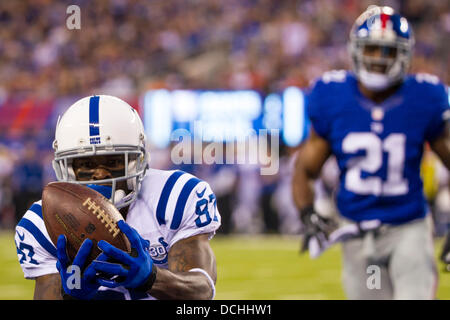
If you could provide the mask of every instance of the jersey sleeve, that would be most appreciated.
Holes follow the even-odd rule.
[[[217,208],[217,203],[216,196],[207,182],[199,180],[188,197],[184,208],[182,217],[178,222],[174,219],[171,223],[178,223],[176,231],[173,236],[169,241],[171,247],[176,241],[200,234],[209,234],[209,240],[215,235],[216,230],[220,227],[221,221],[220,213]]]
[[[326,114],[324,108],[323,94],[324,88],[324,84],[322,80],[318,80],[307,90],[306,97],[306,111],[309,118],[312,126],[317,134],[323,138],[326,138],[329,132],[330,124],[327,119]]]
[[[31,279],[47,274],[58,273],[56,266],[56,248],[51,241],[45,226],[42,215],[42,202],[38,201],[31,206],[16,226],[15,231],[15,243],[19,262],[24,273],[24,278]]]
[[[448,90],[444,85],[440,84],[436,86],[429,107],[431,112],[430,113],[431,118],[426,129],[425,136],[427,141],[431,142],[440,136],[444,130],[446,121],[447,123],[450,119],[449,114],[450,112]]]

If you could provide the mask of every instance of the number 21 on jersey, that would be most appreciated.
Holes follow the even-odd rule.
[[[342,149],[344,153],[354,153],[363,150],[366,154],[361,158],[355,159],[354,163],[350,162],[348,170],[345,177],[345,188],[350,191],[362,195],[389,196],[399,196],[408,193],[408,181],[403,176],[405,157],[405,150],[406,138],[405,134],[399,133],[391,133],[383,140],[373,133],[369,132],[354,132],[347,135],[344,139],[342,145]],[[383,153],[387,151],[387,176],[385,180],[378,176],[373,176],[363,177],[361,175],[362,171],[371,174],[375,174],[383,165]]]

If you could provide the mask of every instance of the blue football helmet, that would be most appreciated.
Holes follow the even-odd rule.
[[[358,17],[350,32],[349,51],[351,58],[353,70],[359,81],[366,87],[375,91],[380,91],[398,83],[403,79],[409,68],[411,60],[414,43],[414,39],[411,27],[407,20],[403,17],[395,12],[391,7],[369,6],[367,10]]]

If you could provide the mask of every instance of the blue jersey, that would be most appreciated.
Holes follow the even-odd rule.
[[[421,159],[425,142],[434,140],[443,133],[445,125],[444,115],[449,108],[448,96],[445,88],[436,77],[427,74],[409,75],[397,91],[379,105],[362,95],[358,88],[356,78],[352,73],[344,71],[332,71],[327,73],[313,85],[306,97],[307,111],[313,127],[317,134],[328,141],[340,169],[340,179],[336,205],[343,216],[354,221],[378,219],[385,223],[398,224],[426,216],[427,208],[420,173]]]

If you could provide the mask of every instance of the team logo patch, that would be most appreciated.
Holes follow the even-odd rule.
[[[165,242],[163,237],[158,238],[158,243],[150,245],[149,253],[154,263],[159,264],[163,264],[167,262],[167,258],[168,252],[167,250],[168,244]]]

